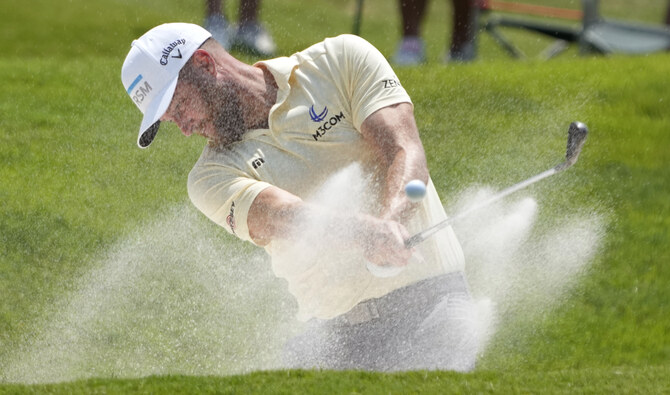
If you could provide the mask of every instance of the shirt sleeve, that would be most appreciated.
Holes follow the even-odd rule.
[[[249,233],[247,222],[249,210],[253,202],[260,192],[271,185],[267,183],[254,179],[237,170],[215,163],[199,163],[190,172],[188,180],[188,193],[193,204],[208,218],[239,238],[254,243]]]
[[[349,97],[354,127],[359,130],[365,119],[378,110],[387,106],[404,102],[412,103],[411,99],[383,54],[371,44],[365,40],[357,36],[345,34],[332,39],[327,44],[329,51],[336,59],[338,65],[340,77]]]

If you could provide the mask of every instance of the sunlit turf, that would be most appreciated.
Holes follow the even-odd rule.
[[[6,385],[5,389],[11,392],[64,393],[97,393],[114,394],[137,393],[179,393],[228,394],[247,393],[280,394],[312,393],[317,394],[329,393],[336,394],[346,393],[377,394],[435,394],[528,393],[561,394],[581,393],[586,394],[616,394],[665,393],[670,390],[670,384],[667,379],[670,369],[659,366],[650,366],[636,369],[617,367],[572,370],[511,372],[481,372],[470,374],[459,374],[447,372],[427,372],[423,371],[393,374],[354,372],[289,371],[259,372],[241,376],[219,377],[197,377],[179,376],[153,377],[131,380],[112,380],[96,379],[51,385],[36,385],[32,386]]]
[[[664,54],[642,57],[583,58],[570,54],[551,61],[511,61],[485,37],[482,41],[481,59],[474,64],[445,66],[438,62],[446,37],[437,37],[441,21],[432,14],[429,22],[431,62],[423,67],[397,69],[399,78],[412,96],[432,175],[446,206],[464,189],[476,183],[503,188],[561,162],[569,122],[580,119],[592,130],[578,165],[567,173],[532,188],[552,215],[548,222],[560,222],[560,212],[602,212],[608,222],[604,247],[591,268],[566,301],[534,324],[503,327],[474,374],[420,373],[385,375],[354,373],[300,372],[257,373],[227,378],[156,377],[130,381],[101,379],[47,387],[19,387],[3,384],[0,390],[51,392],[213,392],[218,391],[325,392],[570,392],[574,387],[589,393],[656,393],[668,391],[670,270],[670,132],[670,104],[669,56]],[[174,127],[166,127],[149,151],[136,149],[135,140],[140,114],[124,94],[118,75],[129,41],[156,23],[173,20],[200,21],[202,11],[187,1],[153,2],[109,1],[92,4],[76,0],[66,7],[43,0],[41,12],[23,2],[0,20],[9,48],[0,62],[0,195],[2,202],[0,221],[0,381],[8,358],[16,352],[15,346],[53,302],[74,289],[74,280],[85,274],[102,251],[171,206],[187,203],[185,178],[203,143],[196,138],[185,139]],[[267,4],[265,11],[281,49],[289,54],[322,37],[348,31],[354,2],[342,8],[327,2],[309,9],[296,0]],[[367,4],[363,35],[390,56],[395,42],[393,6],[378,1]],[[448,13],[446,7],[435,4],[435,13]],[[297,26],[279,22],[299,18]],[[224,243],[233,240],[220,233]]]

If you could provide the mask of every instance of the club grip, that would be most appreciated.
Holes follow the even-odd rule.
[[[420,243],[425,240],[425,239],[421,233],[420,233],[413,236],[408,239],[406,239],[404,243],[406,248],[408,249],[412,248]]]

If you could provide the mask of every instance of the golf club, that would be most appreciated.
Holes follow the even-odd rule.
[[[550,176],[563,171],[569,168],[576,163],[588,133],[588,128],[584,123],[578,122],[572,122],[569,128],[565,161],[552,168],[505,189],[481,203],[477,204],[458,214],[434,225],[416,234],[405,241],[406,248],[410,248],[419,244],[445,227],[477,210],[486,206],[530,185]]]

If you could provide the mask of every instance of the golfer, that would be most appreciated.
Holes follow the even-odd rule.
[[[188,177],[188,193],[194,205],[206,216],[232,234],[265,249],[272,258],[273,273],[285,279],[298,304],[298,318],[306,322],[306,331],[287,343],[284,357],[288,367],[388,371],[415,369],[445,369],[466,371],[475,367],[476,334],[472,303],[464,275],[464,259],[461,247],[450,227],[413,249],[405,248],[404,239],[447,217],[431,180],[408,94],[381,53],[361,37],[345,35],[327,39],[289,57],[276,58],[249,65],[234,58],[202,28],[194,24],[172,23],[155,27],[133,42],[122,68],[122,82],[127,93],[143,114],[137,143],[142,149],[151,145],[162,121],[174,122],[186,137],[196,133],[208,141]],[[366,191],[375,198],[362,210],[338,210],[320,203],[317,192],[332,176],[352,166],[358,167],[370,184]],[[419,203],[411,203],[404,193],[404,185],[415,178],[427,183],[427,196]],[[307,258],[287,259],[283,251],[299,244]],[[379,276],[378,269],[402,268],[395,276]]]

